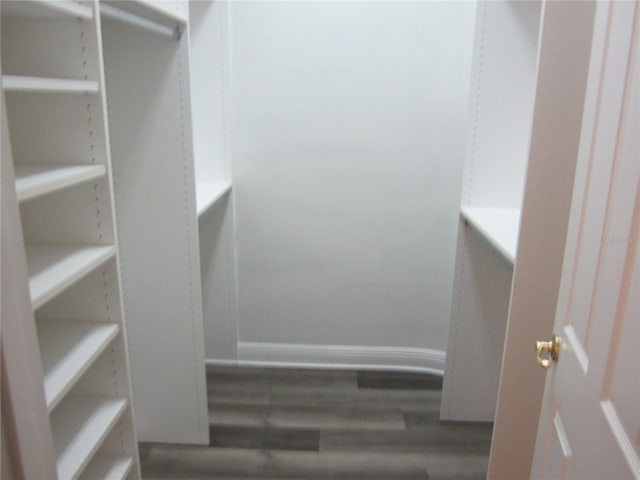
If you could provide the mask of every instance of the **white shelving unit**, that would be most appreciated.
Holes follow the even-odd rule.
[[[503,2],[481,1],[477,7],[476,25],[468,115],[467,136],[453,296],[441,409],[441,420],[493,421],[495,411],[514,266],[516,262],[521,207],[529,149],[535,90],[537,51],[541,8],[538,2],[507,1]]]
[[[189,3],[190,64],[192,73],[191,78],[191,91],[193,98],[199,99],[192,104],[193,127],[193,148],[196,183],[197,210],[200,217],[219,205],[218,201],[231,191],[231,163],[229,155],[229,134],[226,120],[229,115],[229,96],[228,35],[228,7],[225,2],[206,1]]]
[[[126,344],[126,331],[122,307],[118,252],[116,237],[101,44],[97,1],[9,1],[1,2],[2,87],[9,134],[3,141],[3,153],[9,143],[15,177],[15,195],[26,256],[25,269],[28,273],[28,284],[21,286],[30,293],[31,316],[39,348],[44,396],[41,401],[49,416],[49,423],[41,434],[49,439],[48,447],[57,464],[57,472],[50,472],[48,476],[68,479],[80,477],[83,473],[95,478],[140,478],[136,435],[133,427],[130,380]]]
[[[230,151],[227,119],[230,114],[230,101],[228,35],[228,5],[224,2],[205,1],[189,3],[189,13],[191,91],[192,97],[197,99],[192,106],[194,149],[194,159],[197,194],[202,203],[198,202],[198,212],[203,212],[211,203],[228,192],[231,187]]]
[[[198,231],[203,310],[206,344],[211,349],[205,353],[208,359],[221,359],[237,358],[237,316],[235,298],[235,255],[233,238],[234,222],[230,137],[228,125],[231,114],[230,99],[231,93],[229,38],[229,2],[206,1],[189,3],[191,90],[192,98],[197,99],[192,105],[194,152],[198,222]]]

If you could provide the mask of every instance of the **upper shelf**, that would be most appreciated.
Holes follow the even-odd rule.
[[[13,0],[11,1],[3,0],[1,8],[2,15],[15,16],[40,17],[66,17],[79,18],[89,20],[93,19],[93,11],[89,6],[82,5],[75,1],[63,0]]]
[[[82,94],[95,93],[99,92],[99,85],[97,81],[86,80],[64,79],[24,76],[10,75],[2,75],[2,87],[5,92],[62,93],[71,93]]]
[[[520,209],[508,208],[466,207],[461,207],[461,215],[465,219],[512,265],[514,264],[517,247],[520,218]]]
[[[107,171],[105,165],[65,165],[31,164],[19,163],[15,165],[16,185],[16,190],[18,201],[24,201],[35,198],[85,182],[103,177]]]
[[[116,0],[101,0],[100,5],[101,17],[111,19],[164,36],[168,38],[180,38],[181,32],[185,27],[187,22],[187,18],[173,13],[163,4],[173,4],[173,2],[143,1]]]
[[[231,190],[232,185],[230,181],[211,182],[199,181],[196,184],[196,204],[198,217],[200,217],[213,207],[223,198],[225,194]]]
[[[27,260],[30,277],[29,282],[32,304],[34,309],[39,307],[116,254],[116,246],[91,246],[60,244],[32,244],[27,246]]]
[[[184,6],[188,4],[179,0],[169,1],[165,0],[134,0],[131,4],[140,6],[157,15],[169,18],[175,21],[183,24],[188,21],[188,5],[185,9]]]

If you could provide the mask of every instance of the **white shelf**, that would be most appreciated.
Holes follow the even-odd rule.
[[[89,462],[113,426],[127,407],[127,400],[84,397],[71,397],[61,404],[52,414],[52,425],[54,440],[54,444],[57,455],[58,476],[62,479],[70,479],[77,478]]]
[[[101,0],[106,4],[114,6],[121,10],[151,21],[166,25],[185,25],[188,19],[185,14],[188,13],[188,9],[184,9],[184,14],[180,14],[176,11],[172,11],[171,6],[176,4],[177,2],[162,0]]]
[[[18,163],[15,167],[17,197],[19,202],[31,199],[92,180],[103,177],[106,173],[106,169],[104,165],[65,165],[31,164]]]
[[[64,17],[79,18],[89,20],[93,19],[93,11],[90,7],[82,5],[75,1],[63,0],[20,0],[16,1],[2,1],[2,14],[10,16],[45,17]]]
[[[232,185],[230,181],[222,182],[208,182],[198,181],[196,184],[196,203],[198,218],[216,205],[220,199],[231,190]]]
[[[510,208],[464,207],[461,207],[461,214],[478,232],[484,238],[506,259],[513,265],[516,253],[519,229],[520,217],[520,209]]]
[[[44,383],[47,408],[50,413],[75,383],[109,344],[119,331],[119,324],[68,320],[64,321],[44,319],[38,321],[38,334],[44,373]]]
[[[108,479],[109,480],[122,480],[126,478],[133,465],[133,458],[131,457],[97,455],[86,468],[81,477],[82,478],[88,480]]]
[[[42,305],[46,302],[103,263],[114,256],[116,252],[116,246],[89,246],[62,244],[27,244],[27,259],[30,275],[29,284],[32,302],[34,309]]]
[[[167,38],[179,39],[180,32],[184,27],[186,20],[174,15],[169,11],[154,4],[154,2],[147,2],[120,0],[116,1],[102,0],[100,4],[101,17],[118,21],[133,27],[157,34]]]
[[[160,0],[134,0],[139,4],[143,5],[150,10],[162,15],[164,15],[173,20],[180,23],[186,23],[188,20],[188,8],[183,8],[181,13],[175,7],[175,6],[180,4],[180,1],[169,2]],[[174,11],[171,11],[171,4],[174,4]]]
[[[73,93],[80,94],[95,93],[99,92],[99,86],[98,81],[68,79],[7,75],[2,75],[2,87],[5,92],[60,93]]]

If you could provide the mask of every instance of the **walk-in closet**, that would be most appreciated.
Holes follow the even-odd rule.
[[[512,376],[503,377],[503,357],[525,305],[515,282],[536,277],[529,266],[546,261],[537,244],[555,264],[538,270],[550,287],[538,309],[548,315],[540,325],[551,329],[561,269],[587,79],[595,18],[604,18],[604,9],[585,2],[570,9],[536,1],[371,1],[73,0],[1,0],[2,145],[2,338],[3,440],[8,435],[16,469],[28,478],[139,479],[152,445],[212,446],[235,433],[217,417],[244,406],[258,409],[233,418],[248,443],[259,427],[292,428],[281,411],[288,406],[299,415],[333,402],[349,424],[355,417],[408,432],[412,447],[437,449],[410,477],[463,478],[486,474],[492,428],[500,396],[508,395]],[[368,432],[323,432],[317,415],[310,441],[321,470],[324,437],[329,449]],[[410,384],[423,390],[395,409],[371,391]],[[545,241],[530,233],[546,202],[556,203]],[[293,383],[316,388],[305,408],[284,394]],[[538,153],[543,141],[550,138],[549,155],[567,156],[557,170]],[[348,389],[343,404],[320,390],[332,382]],[[148,468],[159,475],[172,465],[171,454]],[[380,457],[377,468],[391,479],[394,461]],[[565,137],[555,139],[550,127],[564,117]],[[455,437],[460,460],[439,447]],[[269,472],[279,456],[254,457]],[[494,458],[508,458],[507,442],[494,447]],[[381,431],[378,442],[392,444],[393,434]],[[424,444],[422,434],[445,440]],[[545,373],[534,371],[542,392]],[[526,247],[520,271],[519,242]],[[277,369],[295,372],[288,381]]]

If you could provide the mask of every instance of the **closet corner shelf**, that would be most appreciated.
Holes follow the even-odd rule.
[[[42,93],[63,93],[82,94],[95,93],[99,92],[99,85],[97,81],[87,80],[66,79],[39,77],[11,75],[2,75],[2,87],[5,92]]]
[[[43,304],[103,263],[116,255],[116,247],[112,245],[102,246],[93,246],[66,244],[28,244],[26,248],[28,267],[30,275],[29,282],[32,304],[35,309]]]
[[[58,473],[59,478],[64,479],[76,478],[88,464],[110,431],[127,407],[127,399],[74,396],[61,404],[51,415],[55,449],[58,457],[57,461]]]
[[[42,319],[38,321],[38,334],[44,373],[44,382],[46,403],[49,413],[53,410],[64,396],[109,344],[119,331],[119,325],[114,323],[103,323],[87,321]]]
[[[512,265],[514,264],[517,246],[520,218],[520,209],[512,208],[501,208],[479,207],[463,206],[461,209],[461,216],[471,224],[480,235],[484,238]]]
[[[2,14],[12,16],[43,17],[68,17],[89,20],[93,19],[93,10],[89,7],[70,0],[21,0],[17,1],[2,1]]]
[[[18,201],[23,201],[35,198],[85,182],[103,177],[106,173],[106,167],[103,165],[59,165],[18,163],[15,167],[16,172],[16,190]]]
[[[88,480],[100,479],[119,480],[125,479],[129,473],[133,465],[133,457],[127,457],[100,455],[97,455],[86,468],[81,477]]]
[[[231,181],[207,182],[201,181],[196,183],[196,204],[198,217],[202,216],[213,207],[231,190],[232,186]]]

